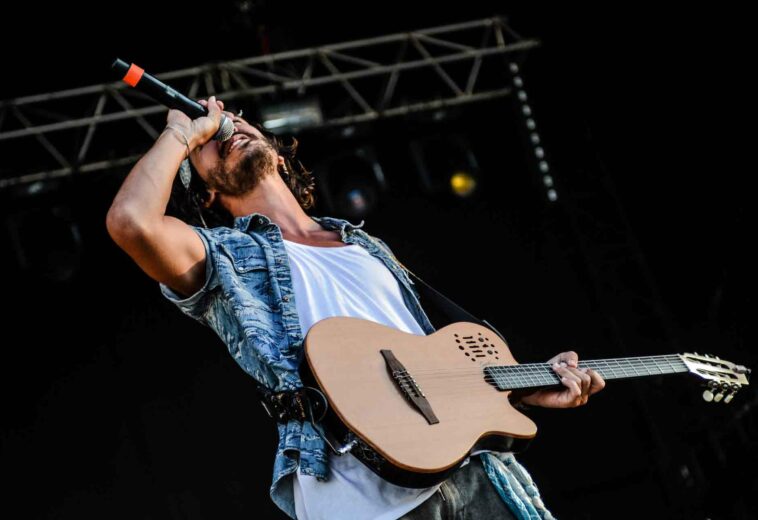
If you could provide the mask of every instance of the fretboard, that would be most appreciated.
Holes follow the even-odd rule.
[[[598,372],[604,380],[622,379],[690,372],[678,353],[668,355],[590,360],[580,360],[579,368],[588,367]],[[549,363],[527,363],[515,365],[489,366],[484,368],[485,378],[501,390],[514,390],[561,385],[560,378]]]

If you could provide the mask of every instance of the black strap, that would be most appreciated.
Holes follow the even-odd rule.
[[[423,288],[431,301],[446,315],[450,322],[464,321],[476,323],[492,330],[505,342],[507,343],[504,337],[494,326],[484,319],[479,319],[434,288],[419,277],[398,260],[389,248],[382,240],[377,240],[369,235],[369,238],[375,243],[379,243],[388,254],[408,273],[421,283],[419,287]]]
[[[464,321],[476,323],[491,329],[505,342],[505,337],[491,324],[485,320],[477,318],[447,297],[435,289],[404,266],[402,267],[422,284],[416,287],[424,288],[427,295],[448,318],[451,322]]]

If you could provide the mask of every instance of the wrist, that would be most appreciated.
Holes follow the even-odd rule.
[[[212,139],[215,134],[215,132],[209,135],[207,131],[203,131],[202,125],[196,123],[196,121],[192,121],[186,130],[186,134],[188,138],[191,149],[193,150],[197,147],[205,144]]]
[[[193,128],[187,130],[187,134],[191,150],[193,150],[199,146],[206,143],[209,140],[203,136],[198,134],[195,130],[193,124]]]
[[[191,135],[184,126],[176,123],[168,123],[164,129],[164,133],[169,133],[173,135],[176,140],[184,146],[185,152],[185,158],[189,158],[191,151],[194,147]]]
[[[515,408],[524,410],[528,410],[532,405],[527,399],[529,394],[518,393],[516,392],[512,392],[509,396],[509,401],[511,405]]]

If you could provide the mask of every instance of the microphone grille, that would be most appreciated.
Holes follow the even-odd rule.
[[[225,141],[231,138],[234,133],[234,125],[231,119],[226,116],[222,114],[222,117],[220,127],[212,139],[220,141]]]

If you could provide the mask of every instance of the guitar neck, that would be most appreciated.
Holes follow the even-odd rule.
[[[689,369],[679,354],[669,354],[667,355],[604,359],[588,360],[579,361],[579,368],[588,367],[599,373],[604,380],[625,379],[681,373],[688,373]],[[562,385],[559,375],[555,372],[550,364],[544,363],[529,363],[514,365],[490,366],[483,368],[487,380],[501,390],[517,390]]]

